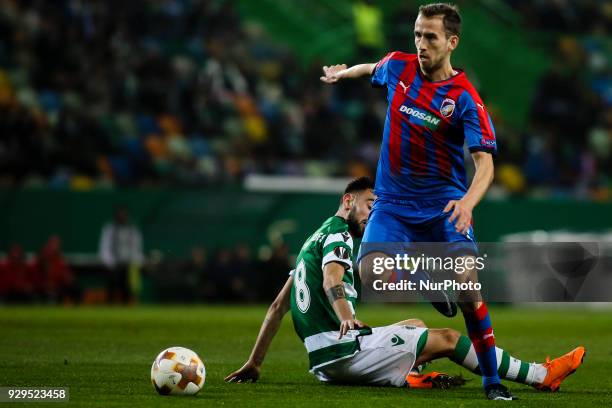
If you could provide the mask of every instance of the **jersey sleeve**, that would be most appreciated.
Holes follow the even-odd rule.
[[[393,56],[394,52],[389,53],[382,59],[377,63],[371,77],[371,83],[373,87],[384,87],[388,85],[389,79],[389,62]]]
[[[348,232],[343,232],[339,233],[333,233],[328,235],[323,243],[322,258],[322,262],[321,267],[324,268],[327,263],[333,262],[337,262],[343,265],[347,269],[352,267],[352,262],[353,242],[352,238]]]
[[[497,149],[496,136],[492,121],[482,101],[478,95],[472,95],[466,91],[461,95],[462,117],[463,128],[467,145],[470,152],[483,151],[496,155]]]

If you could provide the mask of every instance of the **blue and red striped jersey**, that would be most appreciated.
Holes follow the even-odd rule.
[[[484,151],[496,154],[497,150],[495,133],[492,122],[480,97],[463,71],[457,70],[457,75],[442,81],[432,82],[425,78],[421,72],[416,54],[408,54],[396,51],[390,53],[377,63],[371,79],[373,86],[387,88],[388,106],[376,179],[375,191],[378,196],[406,200],[461,199],[467,191],[467,183],[463,147],[465,142],[470,151]]]

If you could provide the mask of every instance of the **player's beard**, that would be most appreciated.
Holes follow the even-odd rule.
[[[430,54],[426,64],[425,62],[419,61],[419,64],[423,73],[424,73],[428,76],[432,75],[439,70],[443,68],[447,57],[447,55],[438,55],[438,57],[435,61]]]
[[[359,221],[356,216],[356,207],[352,207],[348,214],[347,221],[349,232],[353,237],[358,238],[362,238],[364,231],[362,225]]]
[[[427,75],[431,75],[435,72],[442,67],[443,61],[439,61],[435,63],[430,59],[427,64],[423,63],[420,64],[421,68],[422,71]]]

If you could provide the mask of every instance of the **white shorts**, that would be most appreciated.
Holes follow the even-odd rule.
[[[360,349],[353,355],[316,368],[312,372],[320,381],[368,385],[387,386],[393,386],[400,387],[406,384],[406,377],[412,368],[416,360],[419,340],[427,329],[408,325],[393,325],[391,326],[377,327],[372,329],[372,334],[359,337]]]

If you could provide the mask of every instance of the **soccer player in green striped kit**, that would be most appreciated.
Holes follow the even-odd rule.
[[[374,199],[372,180],[360,177],[347,185],[336,214],[325,221],[319,229],[305,241],[297,258],[295,268],[268,311],[250,356],[244,366],[226,377],[226,381],[237,382],[255,381],[259,378],[261,366],[270,344],[277,331],[286,312],[291,310],[295,331],[303,342],[308,354],[310,372],[323,382],[387,386],[429,388],[433,386],[447,386],[453,383],[453,379],[441,373],[417,374],[413,368],[436,359],[446,357],[475,373],[480,374],[477,357],[471,340],[455,330],[426,328],[420,319],[409,319],[388,326],[371,328],[356,318],[357,292],[354,287],[353,264],[353,239],[362,236]],[[527,363],[512,357],[502,349],[496,348],[499,374],[501,378],[530,385],[539,390],[556,392],[563,380],[580,366],[585,352],[584,347],[578,347],[565,355],[542,364]]]

